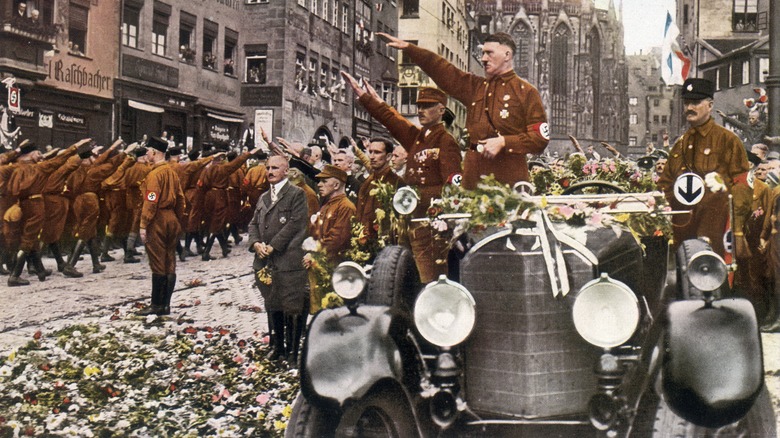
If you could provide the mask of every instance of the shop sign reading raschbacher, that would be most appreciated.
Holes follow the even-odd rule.
[[[49,63],[48,79],[64,85],[69,89],[87,94],[99,95],[111,92],[112,80],[110,75],[103,74],[99,68],[94,69],[75,62],[66,63],[63,59],[52,59]]]

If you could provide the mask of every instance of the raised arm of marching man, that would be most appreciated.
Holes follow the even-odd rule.
[[[513,69],[513,55],[516,45],[509,34],[497,33],[487,37],[483,46],[481,60],[485,70],[485,77],[462,71],[442,57],[430,51],[384,33],[376,34],[387,40],[389,46],[402,50],[433,79],[442,90],[465,105],[468,109],[466,124],[471,141],[470,150],[465,154],[463,186],[473,190],[481,177],[494,174],[498,181],[508,184],[529,180],[526,154],[538,154],[544,151],[549,141],[549,128],[539,92],[528,82],[518,76]]]

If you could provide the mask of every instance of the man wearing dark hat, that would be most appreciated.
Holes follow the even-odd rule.
[[[287,355],[289,364],[297,363],[298,350],[309,307],[309,295],[308,276],[302,262],[304,254],[302,244],[307,235],[309,217],[304,192],[287,179],[289,164],[283,156],[276,155],[269,158],[267,163],[270,188],[260,198],[249,225],[248,241],[249,251],[255,254],[253,265],[255,274],[265,270],[268,276],[257,276],[257,284],[263,296],[268,317],[273,351],[268,358],[276,359]]]
[[[536,88],[516,75],[513,69],[513,56],[516,46],[510,35],[500,32],[488,36],[483,44],[481,60],[485,71],[485,78],[461,70],[437,54],[395,37],[382,33],[376,34],[388,42],[388,46],[402,50],[450,96],[462,102],[468,109],[466,124],[470,138],[471,146],[464,159],[463,186],[472,190],[483,176],[494,174],[498,181],[511,185],[519,181],[528,181],[526,154],[541,154],[549,142],[549,129],[541,98]]]
[[[61,155],[51,160],[43,161],[41,153],[33,142],[26,140],[21,143],[16,167],[7,184],[7,195],[18,200],[22,215],[22,230],[19,250],[16,255],[16,260],[8,280],[8,286],[15,286],[28,285],[29,281],[19,278],[26,261],[35,267],[39,281],[44,281],[51,272],[46,270],[43,266],[39,250],[40,244],[39,236],[44,226],[45,212],[45,205],[43,197],[44,186],[49,175],[65,164],[69,157],[77,153],[82,145],[89,143],[91,139],[85,139],[71,146]]]
[[[127,190],[125,174],[128,169],[134,165],[136,159],[133,153],[138,143],[133,143],[125,149],[125,159],[115,171],[101,183],[101,187],[108,217],[105,236],[102,245],[100,262],[108,262],[116,260],[108,253],[116,243],[124,249],[124,258],[132,257],[125,244],[129,230],[129,221],[128,216],[132,213],[127,210],[126,198]]]
[[[356,214],[356,209],[353,203],[346,197],[345,188],[347,180],[347,173],[332,165],[325,165],[322,171],[317,175],[319,194],[323,204],[317,214],[312,220],[311,234],[313,238],[319,242],[325,250],[329,261],[334,268],[343,260],[343,253],[350,247],[351,227],[351,218]],[[306,254],[303,265],[307,268],[311,267],[312,259],[310,255]]]
[[[359,101],[375,119],[382,123],[407,151],[407,168],[404,178],[404,182],[417,190],[420,196],[420,201],[417,208],[411,215],[415,218],[426,217],[432,199],[441,197],[442,188],[457,174],[461,171],[461,155],[456,141],[445,128],[442,122],[447,96],[439,89],[426,87],[420,88],[417,99],[418,119],[422,127],[415,126],[386,103],[382,101],[370,85],[364,90],[350,74],[341,73],[352,87]],[[447,256],[448,248],[447,242],[435,232],[428,221],[414,223],[410,226],[409,235],[413,254],[422,282],[436,281],[440,274],[448,274]]]
[[[141,187],[144,195],[139,234],[146,247],[146,252],[152,274],[152,282],[151,305],[137,313],[141,315],[157,314],[158,315],[170,315],[170,303],[176,280],[176,246],[181,230],[180,219],[184,211],[185,198],[177,175],[164,158],[169,143],[160,138],[150,137],[148,144],[147,156],[152,168]]]
[[[11,150],[4,153],[0,154],[0,256],[0,275],[9,275],[14,266],[13,258],[18,248],[18,243],[13,242],[13,236],[20,234],[13,230],[14,226],[10,222],[4,221],[7,210],[15,204],[16,199],[10,196],[7,191],[7,184],[16,167],[15,161],[18,155],[18,150]]]
[[[690,214],[673,215],[674,248],[685,240],[703,236],[708,238],[714,251],[723,256],[725,252],[723,238],[729,217],[728,193],[734,196],[734,223],[730,226],[734,230],[736,254],[737,258],[745,257],[748,253],[744,232],[744,225],[751,213],[752,189],[747,183],[749,165],[744,147],[736,135],[715,123],[711,116],[713,106],[714,84],[706,79],[692,78],[684,82],[681,95],[683,102],[684,114],[690,127],[671,148],[668,161],[657,183],[658,187],[664,192],[669,203],[676,210],[690,210]],[[686,173],[693,173],[706,181],[723,180],[722,187],[712,183],[704,183],[704,194],[698,203],[688,207],[680,200],[695,199],[690,196],[683,196],[674,186],[679,177],[682,184],[693,179]]]
[[[62,272],[65,276],[76,278],[84,275],[75,269],[81,253],[85,248],[90,252],[93,268],[93,273],[99,273],[105,269],[105,265],[100,263],[100,250],[97,237],[97,230],[100,212],[100,208],[98,195],[102,181],[112,174],[125,158],[124,152],[113,156],[113,152],[124,142],[119,138],[107,149],[98,156],[94,157],[94,151],[103,148],[98,146],[91,152],[79,153],[83,163],[68,177],[67,184],[73,200],[72,205],[75,219],[74,226],[74,236],[77,241],[65,267]]]

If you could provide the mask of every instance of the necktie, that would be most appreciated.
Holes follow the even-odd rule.
[[[272,203],[275,203],[277,201],[277,197],[276,190],[274,185],[271,185],[271,189],[270,187],[271,193],[271,199]]]

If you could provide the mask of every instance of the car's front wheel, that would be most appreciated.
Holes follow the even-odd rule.
[[[307,401],[303,394],[299,393],[296,398],[293,404],[292,411],[285,433],[285,438],[327,438],[335,436],[335,431],[338,419],[337,415],[317,407]]]
[[[736,437],[776,438],[777,434],[774,413],[768,391],[765,386],[759,395],[750,411],[741,420],[729,425],[716,429],[711,429],[698,426],[687,421],[676,415],[663,400],[659,400],[653,432],[653,438],[685,438],[714,437],[723,438]]]
[[[346,408],[336,431],[336,436],[365,437],[384,437],[405,438],[419,435],[413,421],[413,415],[406,402],[391,391],[373,392],[362,399],[353,402]]]

